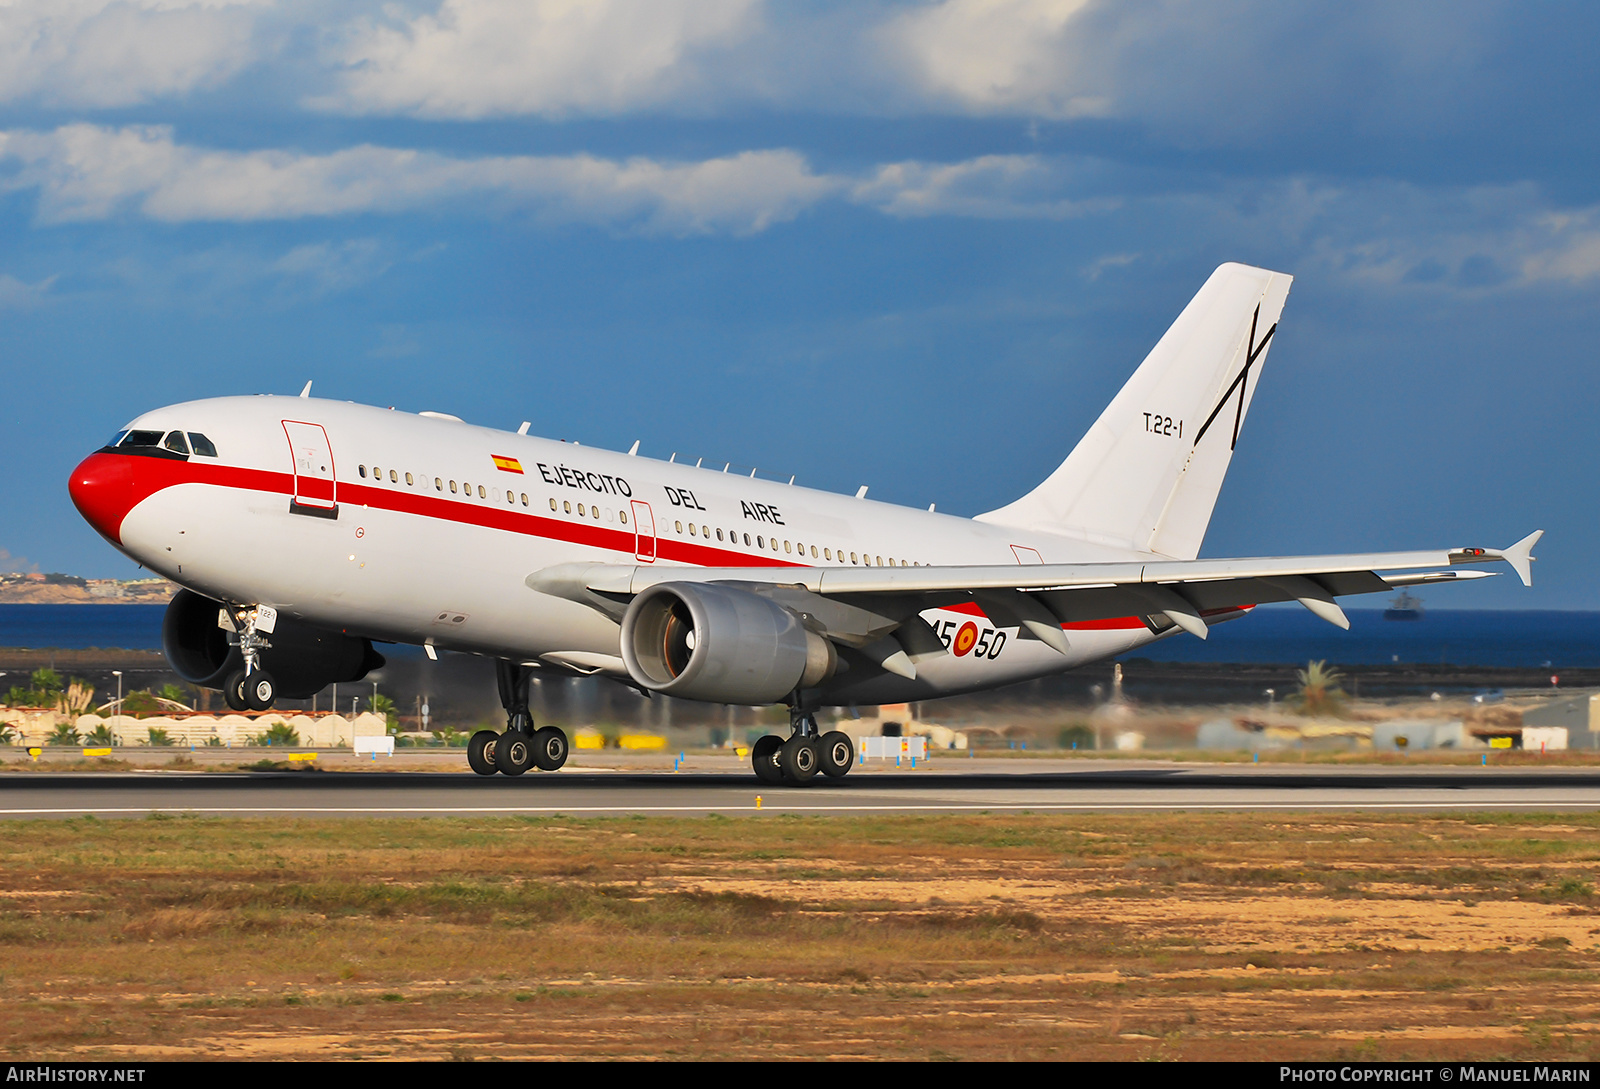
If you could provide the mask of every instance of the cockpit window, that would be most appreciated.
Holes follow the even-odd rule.
[[[114,447],[120,444],[128,432],[125,430],[117,432],[110,441],[106,443],[106,447]]]
[[[156,447],[160,445],[164,433],[160,431],[144,430],[129,430],[119,445],[126,447]]]
[[[166,449],[179,454],[188,455],[190,451],[186,439],[181,431],[170,432],[163,444]]]
[[[217,457],[218,453],[213,443],[203,434],[190,432],[188,436],[193,448],[193,452],[198,455],[210,457]]]

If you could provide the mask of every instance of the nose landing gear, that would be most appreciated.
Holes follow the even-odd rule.
[[[766,735],[755,742],[751,750],[752,767],[760,782],[775,785],[807,785],[820,773],[832,778],[842,778],[852,767],[854,756],[854,742],[841,731],[820,732],[813,711],[797,707],[791,707],[791,736],[786,740],[774,735]]]
[[[259,712],[271,710],[276,698],[275,680],[262,668],[260,652],[272,646],[264,636],[274,631],[277,611],[268,605],[226,608],[219,617],[219,625],[225,618],[232,626],[228,641],[238,647],[245,666],[226,678],[223,692],[225,703],[234,711],[254,710]]]
[[[548,726],[536,730],[526,700],[533,669],[512,661],[500,660],[496,664],[497,684],[502,704],[507,711],[507,727],[503,733],[486,730],[476,732],[468,742],[467,755],[470,768],[479,775],[503,774],[509,776],[520,776],[532,768],[548,771],[558,770],[566,761],[570,748],[567,736],[559,728]]]

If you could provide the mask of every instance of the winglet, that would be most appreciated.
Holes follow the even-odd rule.
[[[312,380],[308,380],[299,395],[300,398],[308,399],[309,397],[313,382]]]
[[[1531,586],[1531,562],[1535,559],[1531,555],[1531,550],[1542,536],[1544,530],[1536,530],[1511,546],[1501,550],[1501,555],[1513,568],[1525,586]]]

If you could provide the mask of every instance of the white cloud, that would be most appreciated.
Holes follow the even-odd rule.
[[[1077,48],[1083,36],[1078,32],[1090,0],[950,0],[894,16],[876,32],[891,63],[897,63],[922,92],[937,102],[953,103],[963,110],[982,113],[1020,113],[1056,118],[1106,114],[1112,107],[1104,87],[1096,87]]]
[[[1073,175],[1065,160],[1039,156],[994,155],[948,164],[911,161],[883,165],[852,188],[852,197],[859,202],[877,207],[888,214],[902,218],[949,215],[979,218],[1068,218],[1114,207],[1119,202],[1109,199],[1076,200],[1066,194]]]
[[[226,80],[255,58],[261,45],[255,33],[257,13],[267,0],[14,0],[0,5],[0,102],[32,98],[53,106],[117,107],[214,85]]]
[[[757,0],[444,0],[433,14],[356,20],[338,35],[337,60],[347,69],[335,93],[313,98],[313,105],[357,113],[404,113],[427,117],[470,118],[509,114],[556,116],[654,109],[696,91],[704,76],[695,62],[698,52],[735,45],[758,28]]]
[[[0,309],[31,309],[41,304],[59,276],[52,276],[31,284],[7,274],[0,274]]]
[[[686,164],[643,159],[611,160],[587,155],[456,158],[429,152],[366,145],[321,155],[284,150],[220,151],[180,146],[166,127],[70,125],[48,133],[0,132],[0,163],[18,164],[8,186],[40,190],[39,215],[46,222],[96,220],[127,211],[167,222],[260,220],[399,212],[468,201],[504,212],[525,211],[547,222],[582,222],[622,231],[676,235],[757,232],[789,219],[842,187],[841,180],[813,174],[803,156],[789,150],[751,151]]]

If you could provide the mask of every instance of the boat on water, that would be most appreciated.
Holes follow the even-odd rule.
[[[1391,601],[1390,605],[1383,613],[1383,619],[1397,621],[1414,621],[1422,619],[1424,614],[1423,604],[1421,600],[1405,592],[1401,593]]]

